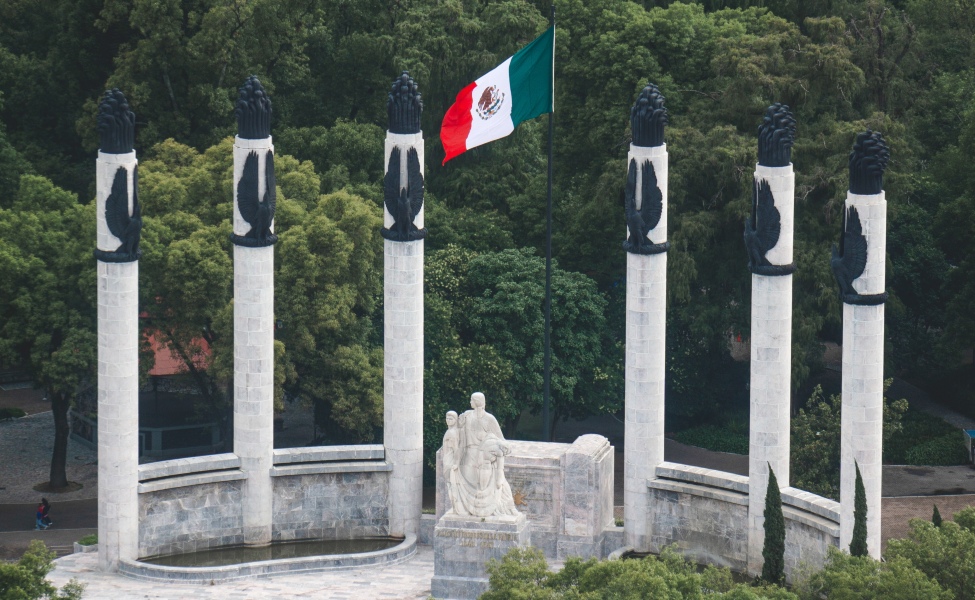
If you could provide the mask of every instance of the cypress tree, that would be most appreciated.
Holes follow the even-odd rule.
[[[936,527],[940,527],[942,523],[942,518],[938,509],[937,505],[934,505],[932,518],[932,522]]]
[[[763,557],[764,563],[761,577],[764,581],[772,583],[781,583],[784,577],[785,528],[780,490],[774,472],[769,464],[769,477],[764,510],[764,527],[765,537],[763,551]]]
[[[850,554],[853,556],[868,556],[867,541],[867,505],[865,489],[860,471],[858,465],[855,460],[856,475],[855,484],[854,511],[854,524],[851,543],[850,544]]]

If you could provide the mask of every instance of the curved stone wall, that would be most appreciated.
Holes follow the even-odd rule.
[[[652,551],[659,552],[663,547],[674,544],[682,553],[698,562],[726,566],[736,571],[745,572],[748,561],[748,477],[704,468],[664,462],[656,470],[657,479],[647,481],[651,496],[649,520]],[[817,569],[823,566],[828,546],[839,547],[839,503],[793,488],[782,488],[782,497],[786,530],[785,553],[787,580],[791,580],[797,569],[806,568]]]
[[[385,535],[389,532],[387,505],[390,466],[386,463],[382,445],[323,447],[275,450],[270,475],[272,482],[272,540],[339,539]],[[191,552],[211,548],[244,543],[243,483],[247,476],[240,468],[241,461],[235,454],[229,453],[144,464],[139,469],[139,557]]]

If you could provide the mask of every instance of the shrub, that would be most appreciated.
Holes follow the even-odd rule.
[[[819,600],[826,598],[834,600],[952,600],[952,595],[902,556],[883,563],[866,556],[854,557],[830,546],[825,567],[805,581],[797,582],[794,588],[802,600]]]
[[[891,437],[890,441],[884,445],[884,462],[891,464],[928,464],[914,462],[908,457],[909,453],[917,447],[935,439],[958,434],[958,428],[931,414],[911,408],[904,415],[902,430]]]
[[[96,534],[90,534],[81,538],[78,542],[79,545],[86,546],[96,545],[98,542]]]
[[[583,560],[576,557],[568,558],[561,572],[551,573],[541,551],[534,548],[515,549],[506,554],[501,561],[491,561],[488,567],[490,587],[480,600],[517,600],[522,599],[543,600],[642,600],[646,598],[699,598],[706,596],[715,600],[797,600],[796,596],[787,590],[773,585],[754,587],[735,583],[729,570],[709,566],[699,571],[696,565],[686,560],[671,548],[665,548],[658,557],[652,556],[642,559],[609,561]]]
[[[961,432],[955,428],[950,433],[927,441],[911,448],[906,453],[906,462],[910,465],[924,465],[943,466],[968,464],[968,455]]]
[[[699,447],[714,451],[747,455],[749,451],[749,440],[747,428],[742,432],[727,428],[709,424],[695,427],[678,432],[673,435],[674,439],[681,443]]]
[[[72,579],[66,585],[59,589],[46,580],[46,576],[54,567],[53,563],[56,553],[49,551],[41,541],[33,540],[27,550],[17,563],[0,563],[0,598],[5,599],[27,600],[52,599],[75,600],[80,599],[84,590],[84,585]]]
[[[20,418],[26,416],[26,412],[20,408],[14,407],[9,407],[5,408],[0,408],[0,421],[3,421],[16,418]]]

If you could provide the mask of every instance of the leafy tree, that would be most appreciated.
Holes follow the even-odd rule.
[[[968,599],[975,598],[975,532],[971,526],[971,514],[962,515],[955,515],[958,522],[944,521],[939,528],[930,522],[917,519],[911,520],[908,538],[900,540],[889,540],[886,555],[888,560],[901,560],[908,561],[927,576],[937,582],[956,599]]]
[[[864,485],[858,464],[855,462],[856,473],[855,480],[854,511],[854,523],[850,548],[850,555],[857,557],[864,557],[868,555],[867,534],[867,503]]]
[[[769,477],[764,510],[764,530],[765,536],[763,550],[763,559],[762,580],[774,584],[781,584],[784,580],[785,527],[780,490],[773,470],[769,464]]]
[[[794,486],[835,500],[839,500],[839,475],[841,427],[841,398],[838,394],[825,399],[818,385],[813,391],[807,403],[791,421],[790,452],[790,470],[794,478]],[[907,401],[903,399],[892,401],[885,396],[884,411],[883,439],[886,446],[891,437],[902,428],[902,418],[908,407]],[[888,388],[892,380],[886,380],[884,390]]]
[[[956,597],[910,561],[900,556],[894,557],[888,556],[884,563],[866,556],[859,557],[850,555],[829,546],[825,568],[806,579],[798,582],[793,588],[802,600],[818,600],[825,597],[834,600],[914,600],[922,598],[934,600],[949,600]]]
[[[313,401],[317,421],[331,442],[373,440],[382,421],[382,359],[373,335],[373,318],[380,287],[379,207],[356,195],[343,191],[321,196],[319,178],[310,162],[302,163],[281,153],[274,159],[279,190],[274,228],[281,239],[276,246],[276,314],[285,327],[277,333],[275,353],[275,402],[281,408],[285,392]],[[169,139],[154,147],[140,166],[144,222],[142,300],[151,326],[164,334],[164,339],[198,385],[209,418],[222,418],[230,403],[227,383],[233,378],[232,246],[229,242],[232,189],[232,141],[228,139],[202,153]],[[211,361],[207,370],[199,367],[204,351],[201,340],[208,344]]]
[[[48,179],[35,175],[21,175],[19,187],[9,208],[0,208],[0,316],[0,358],[12,362],[21,357],[35,385],[44,390],[51,403],[55,429],[55,439],[49,482],[51,489],[65,488],[68,484],[65,467],[69,431],[67,413],[77,388],[93,378],[97,352],[96,319],[96,274],[91,249],[95,234],[94,202],[83,207],[74,195],[56,187]]]
[[[54,568],[54,560],[56,553],[47,549],[41,540],[32,540],[25,554],[15,563],[0,562],[0,597],[4,600],[37,600],[46,599],[79,600],[83,594],[86,585],[72,579],[60,589],[48,582],[46,577]]]
[[[940,527],[942,523],[942,518],[938,509],[936,503],[933,508],[932,520],[932,524],[936,527]]]

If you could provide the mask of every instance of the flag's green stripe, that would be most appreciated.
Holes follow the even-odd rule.
[[[551,26],[548,30],[513,56],[509,68],[509,78],[512,95],[512,105],[511,120],[516,127],[520,122],[552,111],[553,103],[553,50],[554,30]]]

